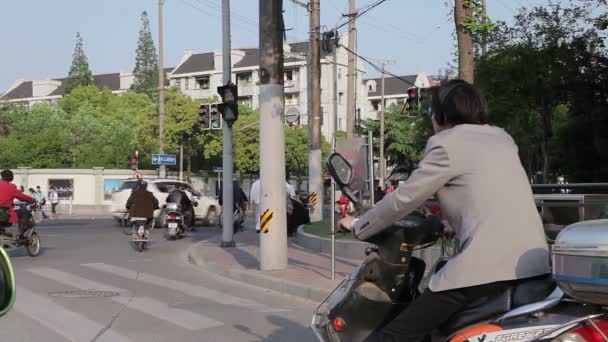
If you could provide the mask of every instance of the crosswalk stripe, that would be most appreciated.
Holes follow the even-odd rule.
[[[96,270],[112,274],[124,278],[132,280],[136,279],[140,282],[142,282],[172,290],[178,291],[190,296],[209,300],[220,304],[236,306],[252,309],[262,313],[269,313],[284,312],[289,310],[272,308],[262,304],[249,300],[228,295],[202,286],[190,284],[185,282],[169,279],[159,277],[151,274],[138,272],[127,268],[103,263],[89,263],[81,265]]]
[[[17,293],[17,299],[15,303],[14,310],[38,322],[44,326],[72,342],[91,341],[105,327],[101,324],[91,320],[79,314],[69,310],[49,299],[19,286]],[[98,342],[133,342],[132,340],[117,333],[111,329],[106,331],[94,341]]]
[[[51,268],[32,268],[27,271],[36,275],[73,287],[84,290],[92,290],[116,292],[120,293],[120,296],[111,297],[113,301],[126,305],[130,309],[136,310],[146,314],[181,327],[193,331],[215,327],[223,325],[223,323],[212,319],[206,316],[191,312],[186,310],[170,307],[166,304],[151,298],[135,296],[129,299],[129,291],[119,288],[87,279],[65,272]]]

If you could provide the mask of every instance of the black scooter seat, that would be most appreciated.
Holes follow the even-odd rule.
[[[549,294],[555,289],[556,285],[552,280],[550,275],[544,275],[542,276],[515,281],[513,285],[506,290],[495,296],[479,298],[467,305],[464,309],[460,311],[439,329],[444,336],[449,336],[458,331],[468,326],[492,319],[499,315],[516,308],[539,301],[546,299]]]

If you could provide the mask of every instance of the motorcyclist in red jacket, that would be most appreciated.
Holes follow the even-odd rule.
[[[9,215],[8,223],[15,224],[19,222],[18,216],[13,207],[14,200],[17,199],[31,204],[36,203],[35,199],[18,190],[18,188],[12,183],[14,176],[12,171],[8,170],[5,170],[0,173],[1,178],[0,185],[0,210],[4,210],[8,211]],[[19,228],[20,237],[23,232],[20,224]]]

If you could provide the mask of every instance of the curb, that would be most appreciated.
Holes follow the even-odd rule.
[[[311,234],[305,232],[303,224],[298,228],[297,233],[296,244],[303,248],[317,252],[328,254],[331,254],[331,239],[321,237]],[[342,258],[360,260],[365,258],[365,252],[366,248],[373,245],[368,243],[356,240],[336,240],[335,241],[336,248],[335,249],[335,255]]]
[[[319,302],[325,299],[333,289],[324,289],[305,286],[295,282],[285,280],[267,275],[260,271],[232,269],[228,269],[216,263],[206,261],[194,251],[196,248],[200,248],[200,244],[198,243],[188,248],[187,253],[187,260],[189,263],[202,268],[209,272],[234,280],[241,281],[245,283],[269,290],[311,301]]]

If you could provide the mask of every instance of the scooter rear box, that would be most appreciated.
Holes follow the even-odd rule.
[[[553,267],[554,278],[562,290],[573,298],[587,303],[603,305],[608,305],[608,219],[601,220],[585,221],[573,224],[562,230],[559,234],[552,249]]]

